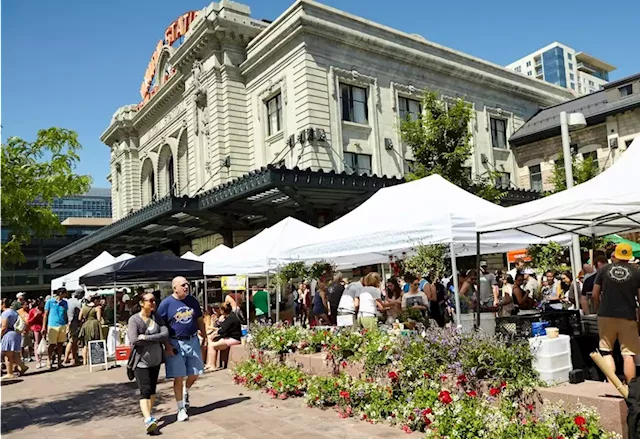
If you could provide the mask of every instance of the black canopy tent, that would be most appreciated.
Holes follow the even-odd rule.
[[[201,279],[203,275],[203,262],[183,259],[174,255],[157,252],[154,252],[116,263],[88,273],[80,278],[80,283],[90,287],[112,285],[125,282],[167,282],[178,276],[182,276],[188,279]]]

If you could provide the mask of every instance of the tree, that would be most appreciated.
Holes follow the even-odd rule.
[[[585,182],[596,176],[599,172],[599,168],[597,162],[591,157],[587,157],[580,161],[579,162],[574,155],[572,159],[572,165],[574,185],[577,185]],[[559,192],[567,188],[566,181],[566,175],[564,165],[564,161],[555,161],[551,179],[551,182],[554,188],[553,193]]]
[[[400,133],[403,141],[411,150],[415,159],[413,168],[406,178],[410,181],[436,174],[464,189],[492,202],[497,202],[505,193],[495,185],[499,173],[489,170],[483,175],[472,178],[470,170],[466,165],[472,154],[471,135],[469,128],[473,115],[472,106],[460,98],[453,103],[442,102],[434,91],[425,90],[422,102],[422,111],[413,118],[409,117],[401,122]],[[417,254],[407,259],[406,266],[418,275],[431,270],[443,272],[446,247],[441,245],[431,246],[420,245],[415,248]]]
[[[472,154],[471,135],[469,128],[473,115],[471,105],[459,98],[453,103],[442,102],[434,91],[425,90],[422,102],[422,111],[411,119],[410,115],[400,123],[400,133],[403,141],[412,151],[415,161],[412,171],[407,176],[407,180],[414,180],[434,174],[438,174],[449,181],[492,202],[498,201],[504,194],[495,184],[497,173],[490,171],[473,179],[466,165]]]
[[[74,170],[79,159],[78,151],[82,148],[74,131],[54,127],[39,131],[35,142],[29,142],[18,137],[10,137],[2,146],[1,192],[2,224],[11,231],[10,239],[2,244],[2,265],[18,263],[25,261],[21,248],[30,242],[32,237],[46,238],[62,228],[56,215],[52,212],[51,205],[54,199],[62,197],[82,194],[89,189],[91,181],[89,176],[75,175]]]

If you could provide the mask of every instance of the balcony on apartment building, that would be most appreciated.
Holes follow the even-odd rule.
[[[576,55],[576,68],[581,71],[607,81],[609,80],[609,73],[617,69],[616,67],[583,52],[578,52]]]

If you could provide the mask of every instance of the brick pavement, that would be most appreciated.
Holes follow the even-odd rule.
[[[79,367],[49,372],[31,371],[22,379],[1,383],[1,430],[3,438],[27,438],[50,439],[75,438],[129,438],[146,437],[139,409],[137,388],[134,382],[128,383],[124,367],[89,373],[86,368]],[[181,423],[176,422],[174,401],[170,381],[160,382],[158,389],[159,401],[156,406],[155,417],[160,420],[162,435],[170,437],[220,439],[248,439],[297,437],[304,435],[304,439],[366,439],[407,437],[400,430],[384,425],[372,425],[352,419],[340,419],[334,411],[305,408],[302,399],[273,400],[263,393],[249,390],[233,384],[227,371],[206,374],[192,389],[190,421]]]

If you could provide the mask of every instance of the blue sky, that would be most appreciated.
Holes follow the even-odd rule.
[[[186,11],[201,9],[209,3],[205,0],[113,0],[102,2],[82,0],[12,0],[2,3],[2,139],[15,135],[33,140],[38,129],[54,125],[78,131],[83,147],[78,172],[91,175],[95,186],[108,187],[106,176],[109,170],[109,149],[99,141],[100,134],[106,129],[113,113],[119,106],[140,101],[139,89],[145,70],[155,46],[169,23]],[[606,3],[589,0],[580,2],[539,0],[535,3],[499,0],[487,1],[443,1],[405,0],[401,2],[374,0],[322,0],[326,4],[403,31],[420,34],[427,39],[496,63],[505,65],[553,41],[558,41],[598,57],[618,67],[612,75],[612,80],[640,72],[640,38],[635,31],[640,10],[640,1],[620,0],[612,11]],[[292,4],[292,0],[244,0],[252,8],[252,16],[273,20]]]

